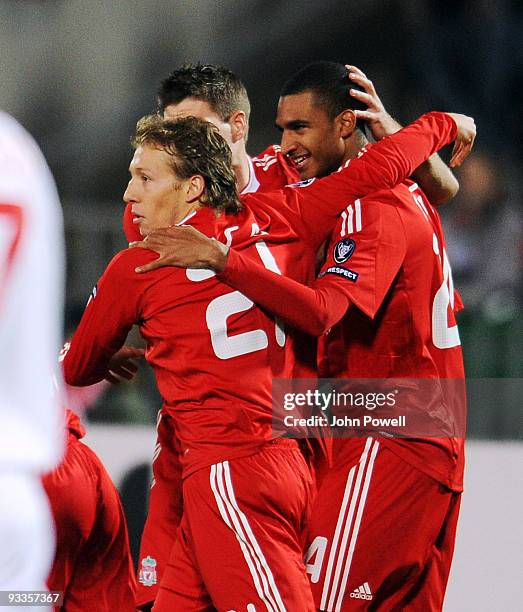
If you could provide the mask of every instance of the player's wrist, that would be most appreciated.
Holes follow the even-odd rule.
[[[381,117],[378,125],[374,126],[373,135],[376,140],[380,140],[401,130],[402,126],[390,115],[384,111]]]
[[[227,260],[229,251],[229,247],[220,242],[216,240],[212,240],[212,246],[209,251],[208,258],[208,267],[218,273],[223,272],[227,264]]]

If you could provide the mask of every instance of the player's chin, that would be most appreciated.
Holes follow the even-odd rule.
[[[314,172],[314,168],[309,164],[307,164],[300,168],[298,172],[299,172],[300,180],[304,181],[313,178],[315,178],[316,174]]]
[[[313,158],[309,157],[304,162],[298,170],[300,177],[301,181],[307,180],[319,177],[320,167]]]

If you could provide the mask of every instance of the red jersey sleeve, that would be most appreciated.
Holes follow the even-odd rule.
[[[276,190],[281,188],[286,185],[296,182],[300,180],[299,174],[286,157],[282,154],[281,149],[278,145],[271,145],[258,155],[252,159],[256,177],[260,185],[259,189],[263,191]]]
[[[374,318],[403,263],[406,253],[406,242],[404,230],[397,208],[402,202],[395,196],[395,190],[386,190],[361,200],[357,200],[343,211],[335,229],[328,247],[325,262],[319,274],[319,283],[328,278],[336,278],[340,288],[351,302],[369,317]]]
[[[103,379],[107,373],[109,360],[122,346],[132,325],[140,320],[142,296],[151,280],[145,275],[140,275],[134,272],[135,267],[153,259],[158,255],[143,249],[128,249],[115,256],[93,290],[78,328],[67,348],[62,354],[64,377],[69,385],[84,386],[93,384]]]
[[[362,157],[351,160],[337,172],[319,180],[311,179],[295,185],[284,188],[284,196],[278,204],[282,213],[302,239],[307,241],[315,248],[319,248],[334,226],[341,211],[351,202],[370,193],[392,187],[406,179],[416,168],[435,152],[455,138],[457,130],[454,120],[446,113],[432,112],[424,115],[408,126],[376,143]]]
[[[287,323],[312,335],[319,336],[341,319],[352,303],[372,319],[381,305],[400,268],[406,253],[406,243],[402,223],[396,209],[397,201],[392,190],[376,194],[362,201],[358,200],[343,211],[334,232],[319,279],[310,288],[293,280],[274,273],[255,263],[249,258],[231,249],[224,272],[219,275],[224,282],[237,289]]]
[[[239,290],[253,301],[290,325],[314,336],[319,336],[342,318],[350,303],[349,299],[337,282],[329,278],[315,283],[311,288],[294,280],[278,274],[252,261],[250,258],[232,249],[229,252],[226,269],[218,277],[234,288]]]

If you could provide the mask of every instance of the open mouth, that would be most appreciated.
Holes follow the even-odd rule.
[[[303,155],[298,155],[291,158],[297,170],[298,169],[299,170],[303,168],[310,156],[309,154],[301,154]]]

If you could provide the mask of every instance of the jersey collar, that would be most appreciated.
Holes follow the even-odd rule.
[[[244,189],[242,190],[240,196],[248,193],[252,193],[258,191],[260,184],[256,176],[255,172],[254,165],[250,156],[248,156],[249,170],[249,179],[248,183]]]

